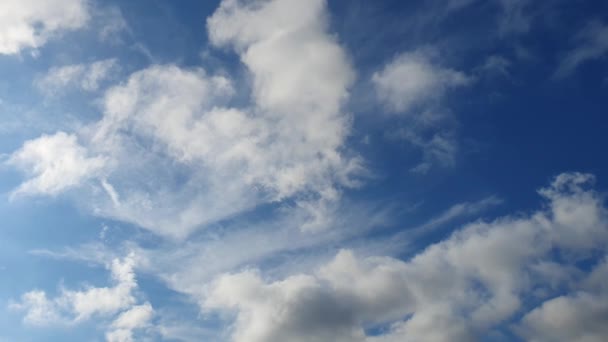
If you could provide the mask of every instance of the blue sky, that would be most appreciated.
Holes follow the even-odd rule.
[[[608,336],[608,206],[607,118],[608,64],[608,3],[602,1],[434,0],[424,2],[344,0],[228,0],[216,1],[10,0],[0,3],[0,271],[0,341],[156,341],[313,342],[336,341],[380,342],[407,341],[604,341]]]

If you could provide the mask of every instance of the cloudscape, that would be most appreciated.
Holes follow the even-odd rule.
[[[608,201],[608,1],[461,0],[206,0],[1,0],[0,9],[0,342],[42,341],[393,342],[485,341],[608,342]]]

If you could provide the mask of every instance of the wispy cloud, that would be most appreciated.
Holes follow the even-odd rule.
[[[600,22],[595,21],[590,23],[583,29],[576,34],[574,41],[576,46],[563,57],[554,75],[557,78],[562,78],[571,74],[578,67],[585,62],[604,57],[608,52],[608,26]]]
[[[58,67],[53,67],[44,75],[38,78],[35,82],[35,86],[42,92],[48,96],[52,96],[69,88],[74,88],[89,92],[98,91],[102,83],[112,77],[112,73],[117,71],[117,59],[106,59],[87,64],[75,64]]]

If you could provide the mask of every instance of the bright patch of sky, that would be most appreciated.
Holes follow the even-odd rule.
[[[574,341],[599,342],[608,340],[608,162],[604,156],[608,140],[608,3],[516,0],[433,0],[424,2],[345,0],[224,0],[219,1],[7,0],[0,2],[0,210],[0,341],[228,341],[241,342]]]

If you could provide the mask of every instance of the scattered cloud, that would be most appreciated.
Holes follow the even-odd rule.
[[[87,0],[50,0],[41,2],[34,0],[7,0],[0,3],[0,54],[11,55],[18,54],[25,49],[35,49],[44,45],[48,40],[65,32],[83,28],[88,22],[90,16]]]
[[[353,202],[348,191],[360,186],[367,167],[351,146],[351,137],[372,151],[374,134],[353,136],[352,115],[344,109],[357,76],[349,55],[334,33],[326,0],[223,0],[206,22],[209,47],[237,57],[243,68],[238,80],[225,71],[216,72],[204,61],[205,68],[182,64],[146,64],[120,81],[112,75],[119,69],[119,58],[53,66],[33,82],[46,97],[70,90],[103,95],[91,104],[99,118],[26,141],[2,162],[26,175],[10,197],[56,196],[69,191],[78,205],[101,219],[89,235],[98,241],[54,252],[43,248],[29,252],[38,256],[81,261],[106,268],[110,274],[109,284],[20,292],[8,307],[22,314],[26,327],[72,326],[94,320],[109,342],[130,342],[148,337],[189,341],[212,340],[242,342],[342,342],[472,341],[499,338],[504,334],[532,341],[601,341],[608,333],[608,208],[602,195],[593,190],[594,175],[564,172],[538,191],[542,201],[539,210],[505,216],[490,221],[479,219],[480,213],[503,202],[496,196],[457,204],[412,229],[395,232],[393,207],[370,204],[367,192],[354,195],[361,202]],[[452,109],[451,94],[473,84],[482,73],[510,76],[513,60],[494,54],[469,72],[450,66],[433,47],[401,52],[363,81],[383,116],[385,137],[406,141],[421,157],[409,171],[425,175],[435,166],[455,166],[460,149],[459,121]],[[115,50],[125,37],[134,48],[152,55],[136,38],[119,7],[94,7],[88,0],[8,1],[0,4],[0,55],[15,55],[40,48],[63,33],[91,26],[94,40]],[[608,49],[608,30],[603,23],[593,22],[576,36],[577,47],[567,53],[554,76],[563,78],[587,61],[604,57]],[[488,8],[501,14],[490,35],[503,34],[527,32],[532,24],[530,0],[496,0]],[[181,298],[160,311],[143,298],[135,272],[154,278],[152,287]],[[476,4],[476,0],[438,0],[422,7],[426,11],[438,7],[446,17]],[[417,245],[439,229],[466,220],[474,220],[428,246]],[[431,16],[420,21],[450,26]],[[384,194],[384,183],[369,195]]]

